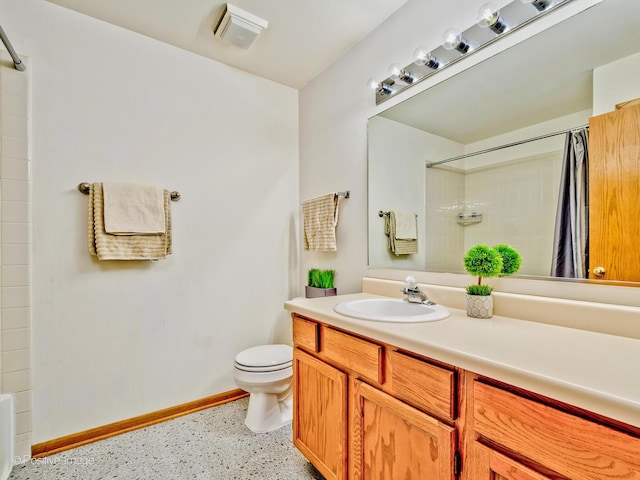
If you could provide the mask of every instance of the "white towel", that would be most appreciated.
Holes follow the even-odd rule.
[[[97,256],[99,260],[157,260],[163,258],[172,253],[172,234],[169,202],[170,195],[167,189],[163,193],[164,199],[165,223],[167,227],[165,233],[136,235],[112,235],[105,232],[104,227],[104,220],[103,185],[99,183],[93,183],[90,188],[88,215],[88,234],[89,250],[92,256]]]
[[[339,195],[333,193],[329,193],[303,202],[304,250],[333,251],[337,251],[337,246],[335,228],[338,222]]]
[[[396,220],[395,237],[396,239],[409,240],[413,240],[417,239],[417,222],[416,215],[410,212],[394,211]]]
[[[103,183],[104,223],[105,232],[114,235],[126,235],[157,234],[166,232],[165,218],[164,195],[163,189],[150,186],[125,183]]]
[[[388,237],[388,241],[389,249],[397,256],[401,255],[416,254],[418,253],[418,240],[416,239],[409,240],[403,239],[397,239],[395,230],[396,226],[395,211],[390,211],[388,215],[385,215],[385,233]]]

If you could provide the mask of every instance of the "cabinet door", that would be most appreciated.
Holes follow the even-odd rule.
[[[474,471],[473,480],[550,480],[549,478],[534,471],[505,456],[498,453],[480,444],[476,444],[474,447],[475,460],[473,464]]]
[[[473,387],[473,431],[483,438],[546,469],[557,473],[559,477],[577,480],[640,480],[640,438],[624,433],[590,420],[573,415],[537,401],[525,398],[501,388],[476,381]]]
[[[442,480],[454,478],[453,466],[456,441],[455,430],[420,411],[358,380],[354,380],[352,384],[351,426],[350,479],[355,480]]]
[[[305,455],[327,480],[346,480],[347,424],[347,375],[317,359],[296,348],[294,352],[294,405],[293,428],[294,445]]]

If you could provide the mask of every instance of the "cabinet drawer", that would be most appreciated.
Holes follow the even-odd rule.
[[[568,478],[589,480],[610,479],[629,479],[640,480],[640,438],[613,429],[559,410],[555,408],[476,381],[474,385],[474,430],[483,437]]]
[[[355,372],[361,376],[368,379],[381,384],[384,380],[382,370],[382,361],[383,347],[373,343],[327,327],[322,327],[321,353],[327,358]]]
[[[420,408],[451,420],[455,420],[455,373],[451,371],[412,357],[397,351],[389,351],[388,356],[387,373],[386,377],[392,394]]]
[[[297,346],[301,346],[317,353],[319,349],[318,335],[319,325],[315,322],[295,316],[293,318],[293,341]]]

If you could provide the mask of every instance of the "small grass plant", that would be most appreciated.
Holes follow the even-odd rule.
[[[308,285],[312,287],[328,289],[334,288],[335,270],[328,269],[324,270],[313,268],[308,271]]]

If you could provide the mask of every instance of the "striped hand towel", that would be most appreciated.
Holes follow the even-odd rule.
[[[398,239],[396,232],[396,215],[394,211],[390,211],[389,215],[385,215],[385,233],[388,237],[389,249],[396,255],[418,254],[418,245],[417,232],[415,239],[405,240],[407,239]]]
[[[157,234],[133,235],[113,235],[106,233],[104,225],[104,207],[102,183],[93,183],[90,188],[88,215],[88,237],[90,254],[98,257],[99,260],[155,260],[163,258],[172,253],[172,243],[170,209],[170,196],[168,190],[163,191],[166,232]]]
[[[331,251],[336,251],[337,249],[335,230],[338,220],[339,196],[334,193],[331,193],[303,202],[304,250]]]

